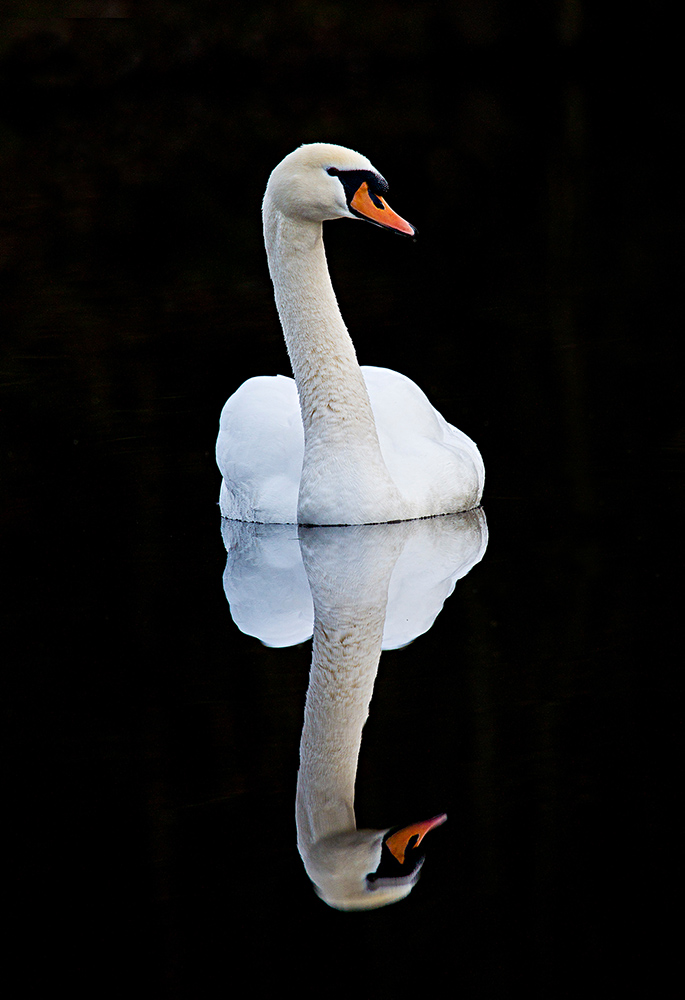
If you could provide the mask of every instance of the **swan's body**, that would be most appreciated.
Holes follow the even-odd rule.
[[[301,147],[284,159],[270,176],[263,204],[264,237],[275,296],[295,380],[279,376],[248,379],[225,404],[217,446],[217,460],[223,476],[220,504],[223,517],[265,523],[358,524],[403,520],[467,510],[479,505],[485,470],[476,445],[465,434],[448,424],[411,380],[388,369],[359,367],[353,346],[342,319],[328,273],[322,237],[322,221],[341,217],[362,218],[413,236],[413,228],[393,212],[382,199],[388,185],[364,156],[339,146],[316,144]]]

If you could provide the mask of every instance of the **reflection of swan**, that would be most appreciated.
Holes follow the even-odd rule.
[[[403,520],[476,508],[482,494],[484,469],[477,447],[465,434],[448,424],[411,380],[387,369],[359,367],[330,282],[322,239],[322,221],[343,217],[364,219],[412,236],[415,229],[394,213],[383,200],[388,185],[364,156],[339,146],[311,143],[288,155],[271,174],[263,204],[265,242],[276,301],[295,379],[260,377],[247,380],[224,405],[216,455],[223,477],[220,501],[222,514],[227,518],[268,523],[361,524]]]
[[[224,583],[234,619],[242,629],[273,645],[288,645],[314,635],[312,663],[301,743],[296,805],[298,846],[307,871],[322,898],[339,909],[360,909],[381,906],[407,896],[416,881],[421,862],[417,849],[425,833],[444,820],[444,815],[397,831],[356,829],[354,812],[354,786],[363,726],[367,716],[382,647],[391,648],[407,643],[430,627],[456,583],[483,556],[487,542],[487,527],[482,509],[452,516],[387,524],[342,527],[263,525],[222,520],[222,533],[228,553]]]
[[[354,788],[362,731],[367,716],[379,661],[390,578],[404,541],[404,524],[352,527],[316,527],[300,530],[303,559],[312,594],[315,612],[312,662],[301,741],[296,803],[298,846],[304,865],[320,896],[330,905],[342,909],[365,909],[385,905],[407,896],[416,881],[422,860],[415,850],[426,831],[445,820],[444,816],[398,831],[357,829],[354,811]]]
[[[245,633],[255,636],[267,645],[281,647],[303,642],[313,634],[314,612],[310,587],[303,563],[299,537],[304,529],[291,525],[260,525],[221,519],[221,529],[228,555],[224,576],[224,587],[235,623]],[[429,629],[455,585],[484,555],[488,534],[484,512],[479,509],[459,514],[380,526],[367,535],[367,544],[383,546],[385,535],[398,539],[399,551],[390,578],[382,648],[391,649],[405,645]]]

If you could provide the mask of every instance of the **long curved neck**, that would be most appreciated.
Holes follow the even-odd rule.
[[[363,727],[367,718],[381,652],[389,581],[405,535],[395,525],[305,529],[299,540],[312,593],[315,614],[312,661],[301,742],[296,805],[299,850],[306,860],[313,845],[329,835],[355,830],[354,789]]]
[[[314,629],[312,667],[307,695],[300,749],[300,764],[296,805],[298,840],[301,852],[305,856],[311,846],[329,835],[355,829],[354,799],[356,774],[363,727],[367,718],[381,651],[383,614],[378,621],[362,612],[362,620],[357,624],[364,636],[350,644],[345,641],[350,623],[334,622],[332,630],[323,626],[317,616]]]
[[[366,387],[352,343],[342,318],[328,272],[320,223],[288,218],[272,206],[267,195],[264,205],[264,236],[275,298],[299,395],[305,440],[305,450],[298,508],[298,520],[305,523],[340,523],[330,508],[330,497],[336,498],[340,510],[362,523],[366,520],[383,520],[372,509],[380,492],[390,493],[396,506],[398,495],[382,457],[375,423]],[[324,489],[330,515],[322,521],[316,505]]]

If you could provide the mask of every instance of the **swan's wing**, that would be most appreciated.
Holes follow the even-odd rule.
[[[401,374],[385,368],[363,367],[362,371],[367,385],[384,459],[393,479],[406,497],[428,495],[434,491],[437,496],[461,498],[471,495],[474,507],[479,502],[484,483],[484,466],[477,446],[465,433],[447,422],[432,405],[425,394],[412,380]]]
[[[421,389],[408,377],[387,368],[364,366],[362,370],[369,394],[377,427],[395,447],[413,447],[416,441],[423,438],[434,439],[441,436],[440,416]]]
[[[222,516],[234,519],[270,523],[294,523],[297,519],[297,503],[304,448],[304,438],[295,380],[281,376],[259,376],[248,380],[229,398],[222,411],[216,449],[217,462],[223,477],[220,500]]]
[[[415,449],[421,450],[427,439],[452,447],[462,446],[477,450],[475,444],[466,434],[447,422],[443,416],[433,407],[428,398],[418,385],[406,376],[389,369],[365,366],[362,370],[369,394],[377,426],[391,445],[399,450],[409,451]]]

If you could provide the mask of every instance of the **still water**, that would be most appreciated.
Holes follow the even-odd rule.
[[[79,30],[63,42],[82,70],[33,71],[50,47],[3,64],[25,84],[3,134],[3,214],[8,250],[2,366],[5,723],[12,910],[27,992],[63,980],[75,995],[101,995],[135,981],[158,996],[210,996],[249,973],[255,990],[295,985],[306,993],[346,985],[357,996],[402,996],[416,974],[466,997],[578,997],[590,978],[596,995],[615,996],[639,981],[655,996],[675,938],[666,913],[674,876],[675,744],[681,715],[672,642],[676,607],[667,541],[682,494],[682,436],[671,412],[677,377],[670,363],[676,313],[669,300],[668,199],[634,197],[650,166],[588,80],[554,74],[545,93],[465,70],[454,115],[447,119],[439,66],[410,78],[388,56],[383,89],[362,55],[320,104],[294,99],[303,73],[283,58],[279,80],[257,41],[239,51],[252,84],[230,88],[215,52],[184,57],[182,72],[131,58],[117,74]],[[443,414],[477,441],[487,466],[483,509],[466,517],[361,530],[261,531],[221,522],[213,450],[222,402],[250,374],[288,372],[261,246],[259,199],[270,170],[296,143],[324,139],[359,147],[391,181],[392,205],[420,229],[416,244],[352,223],[331,224],[325,234],[334,283],[362,363],[387,365],[415,378]],[[330,798],[343,802],[351,830],[387,830],[446,815],[424,838],[421,877],[408,860],[397,902],[377,909],[341,913],[326,877],[333,863],[316,848]],[[349,115],[362,89],[390,107],[395,96],[405,117]],[[349,632],[359,653],[349,662]]]

